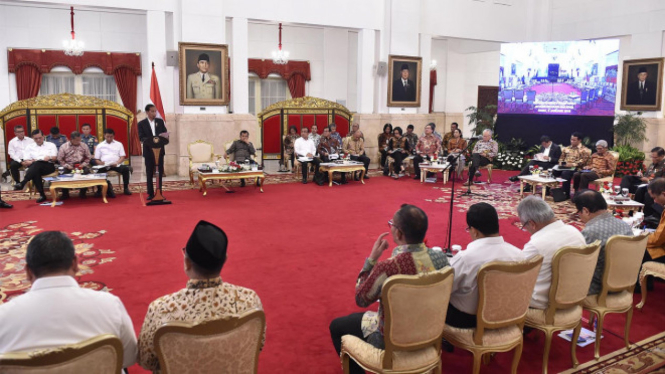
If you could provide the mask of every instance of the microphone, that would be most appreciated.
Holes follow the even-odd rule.
[[[481,140],[483,139],[483,135],[476,135],[478,136],[473,136],[467,139],[468,140]]]

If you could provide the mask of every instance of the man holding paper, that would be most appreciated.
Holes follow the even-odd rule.
[[[102,165],[105,166],[98,171],[105,172],[111,170],[116,172],[122,175],[125,195],[131,195],[131,193],[128,186],[130,177],[130,171],[128,165],[123,165],[126,155],[123,144],[114,140],[115,133],[113,129],[107,128],[104,133],[105,141],[99,144],[95,150],[94,157],[98,165]],[[108,197],[115,197],[112,186],[109,182]],[[101,191],[99,188],[97,194],[101,196]]]
[[[534,155],[534,157],[521,171],[517,176],[510,177],[509,180],[513,182],[518,181],[518,176],[525,176],[530,174],[530,168],[536,166],[540,168],[547,169],[553,168],[558,162],[561,155],[561,147],[555,144],[548,135],[543,135],[540,140],[541,142],[541,146],[538,153]]]
[[[319,172],[319,167],[321,160],[316,155],[316,147],[313,141],[309,137],[309,132],[308,128],[304,127],[301,130],[301,137],[297,139],[294,144],[294,153],[298,160],[302,164],[301,168],[303,177],[302,182],[303,184],[307,184],[307,175],[310,163],[314,163],[315,167],[315,180],[318,185],[323,185],[323,182],[318,178]],[[323,136],[321,140],[323,142]]]
[[[593,154],[586,165],[581,168],[583,169],[573,174],[573,186],[576,193],[580,190],[587,189],[589,183],[597,179],[607,177],[612,175],[614,171],[617,162],[613,156],[608,151],[608,143],[604,140],[599,140],[596,144],[596,148],[597,152]]]
[[[152,180],[155,169],[155,157],[151,147],[146,143],[146,139],[151,139],[158,136],[164,137],[168,139],[168,134],[164,122],[161,118],[157,118],[157,112],[156,107],[152,104],[148,104],[145,108],[148,117],[138,123],[139,140],[143,145],[143,155],[145,163],[145,168],[147,179],[147,184],[148,200],[152,200],[154,196],[154,189]],[[163,177],[164,169],[164,148],[162,147],[158,162],[159,172]]]
[[[330,162],[339,159],[340,157],[339,151],[341,147],[341,143],[339,141],[332,132],[333,126],[329,126],[324,128],[323,136],[322,134],[319,144],[317,149],[321,159],[324,162]],[[341,173],[341,184],[346,184],[346,173]]]

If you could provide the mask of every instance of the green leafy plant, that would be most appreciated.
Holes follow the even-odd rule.
[[[470,130],[477,135],[480,135],[485,129],[489,129],[493,131],[496,119],[496,114],[497,105],[488,105],[483,108],[476,108],[475,106],[471,106],[465,109],[465,111],[471,111],[467,116],[469,120],[469,126],[473,126]]]
[[[634,113],[628,112],[625,114],[617,114],[615,117],[616,122],[612,130],[615,136],[615,144],[620,145],[638,145],[643,142],[648,140],[646,133],[647,124],[644,118],[640,116],[641,112]]]
[[[645,154],[640,150],[629,145],[616,145],[612,150],[619,153],[619,157],[616,170],[615,176],[620,177],[626,175],[635,175],[639,171],[644,169]]]

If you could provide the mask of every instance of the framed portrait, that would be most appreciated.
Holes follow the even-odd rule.
[[[422,57],[402,56],[390,55],[388,66],[388,107],[419,107],[421,103],[422,61]]]
[[[228,45],[189,43],[180,42],[179,47],[179,71],[180,105],[187,106],[224,106],[229,104],[229,87]]]
[[[630,111],[661,111],[663,88],[663,72],[664,58],[652,58],[646,59],[625,60],[623,63],[623,73],[621,99],[621,104],[620,109]]]

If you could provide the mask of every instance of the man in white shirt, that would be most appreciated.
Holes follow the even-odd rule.
[[[38,350],[73,344],[104,334],[116,335],[122,342],[124,350],[123,367],[129,367],[137,361],[137,341],[132,322],[119,298],[107,292],[97,291],[81,288],[75,279],[78,269],[76,253],[73,243],[64,233],[56,231],[46,231],[35,236],[28,245],[26,256],[26,267],[27,275],[32,284],[30,291],[0,306],[0,353]]]
[[[34,144],[34,140],[29,137],[25,137],[25,131],[23,125],[18,125],[14,127],[15,138],[11,139],[7,146],[8,154],[11,159],[9,166],[9,170],[2,174],[3,180],[10,172],[15,184],[20,180],[20,175],[19,170],[22,166],[21,163],[24,158],[25,150],[30,144]]]
[[[97,145],[94,155],[94,161],[101,165],[105,165],[105,167],[99,170],[101,171],[99,172],[114,171],[122,175],[125,195],[130,195],[132,194],[128,187],[130,176],[130,171],[128,166],[123,164],[126,158],[126,155],[123,144],[114,140],[115,131],[107,128],[104,132],[105,141]],[[112,186],[109,186],[109,196],[114,195]],[[101,195],[101,190],[97,193]]]
[[[302,182],[303,184],[307,184],[307,176],[310,163],[313,163],[315,167],[315,182],[319,185],[323,185],[323,181],[319,178],[319,165],[321,161],[319,157],[317,157],[316,147],[313,141],[308,138],[309,134],[308,128],[304,127],[301,130],[301,137],[296,140],[294,146],[294,156],[296,159],[304,157],[312,159],[312,161],[300,161],[302,165],[301,168],[303,177]]]
[[[523,229],[531,233],[531,239],[524,247],[522,252],[526,258],[539,254],[543,256],[543,261],[533,293],[530,307],[540,309],[546,309],[548,305],[548,300],[552,277],[552,258],[559,249],[568,246],[585,246],[586,242],[581,232],[572,226],[564,224],[561,220],[557,220],[554,213],[549,205],[539,197],[531,195],[521,201],[517,208],[517,212]]]
[[[499,224],[498,215],[494,207],[487,203],[478,203],[471,206],[467,212],[466,219],[469,233],[473,241],[468,245],[466,250],[460,252],[452,258],[450,264],[455,273],[455,277],[446,319],[446,323],[452,326],[462,328],[472,328],[476,326],[476,315],[479,297],[477,279],[478,272],[484,264],[494,261],[520,261],[525,258],[521,251],[516,247],[504,241],[499,232]]]
[[[32,136],[34,143],[25,148],[22,164],[26,169],[26,173],[22,182],[15,184],[14,188],[18,190],[23,190],[28,182],[32,181],[40,196],[36,202],[43,203],[46,199],[43,187],[42,176],[53,173],[56,169],[54,164],[57,160],[57,150],[56,145],[50,142],[46,142],[43,134],[41,130],[37,129],[32,132]]]

